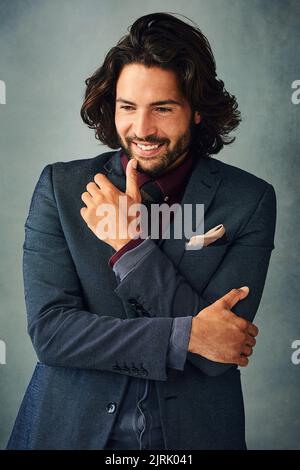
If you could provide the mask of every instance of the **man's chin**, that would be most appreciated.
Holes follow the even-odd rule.
[[[157,163],[158,158],[156,157],[149,157],[143,158],[137,157],[139,158],[136,158],[138,162],[138,167],[137,167],[139,171],[146,174],[150,176],[158,176],[164,172],[165,168],[166,167],[163,167]]]
[[[166,172],[169,166],[175,162],[167,163],[167,159],[168,159],[167,155],[163,153],[153,156],[142,156],[137,154],[133,151],[128,149],[122,146],[124,152],[127,156],[129,160],[133,158],[137,160],[138,164],[137,168],[139,172],[143,173],[151,177],[158,177]]]
[[[135,152],[129,152],[127,151],[126,153],[129,160],[133,158],[137,160],[138,164],[137,168],[139,172],[144,173],[148,175],[153,177],[158,176],[164,172],[166,168],[164,163],[162,163],[162,157],[161,155],[145,157],[135,154]]]

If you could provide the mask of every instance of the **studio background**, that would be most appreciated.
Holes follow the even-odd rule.
[[[0,262],[0,340],[6,344],[6,364],[0,364],[0,448],[4,448],[36,361],[36,357],[27,332],[22,272],[22,247],[24,239],[24,225],[34,187],[43,168],[47,163],[92,157],[109,150],[94,139],[93,132],[82,123],[79,113],[85,88],[84,81],[102,62],[106,53],[127,31],[127,27],[144,14],[160,11],[183,14],[197,23],[210,42],[217,64],[217,72],[228,90],[237,96],[243,120],[236,134],[236,142],[215,157],[255,174],[271,183],[276,190],[278,211],[276,237],[263,297],[255,321],[261,331],[249,367],[241,370],[245,404],[247,441],[249,449],[300,449],[300,366],[292,363],[292,342],[300,339],[299,300],[299,178],[300,104],[292,104],[292,83],[300,78],[300,1],[276,0],[153,0],[149,2],[131,0],[0,0],[0,75],[2,94],[0,101],[0,215],[1,219]]]

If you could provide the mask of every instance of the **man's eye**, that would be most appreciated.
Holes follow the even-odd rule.
[[[156,107],[155,110],[161,113],[165,114],[172,111],[172,109],[170,108],[160,107]],[[126,110],[124,111],[130,111],[136,109],[132,106],[128,105],[123,105],[119,108]]]
[[[120,107],[122,108],[120,109],[129,110],[135,109],[133,107],[128,105],[125,105]]]
[[[171,108],[167,108],[160,107],[156,108],[159,112],[164,113],[171,112],[172,110]]]

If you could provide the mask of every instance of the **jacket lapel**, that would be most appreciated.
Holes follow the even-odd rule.
[[[121,149],[113,154],[103,166],[103,172],[107,177],[117,188],[123,192],[125,192],[126,188],[126,179],[121,162]]]
[[[213,159],[211,157],[207,158],[199,158],[187,184],[181,203],[183,213],[184,204],[191,204],[193,208],[195,204],[204,204],[204,217],[212,201],[221,181],[221,177],[218,169]],[[188,240],[185,236],[183,229],[182,231],[183,237],[180,239],[173,238],[162,240],[159,244],[162,249],[165,253],[173,262],[177,267],[185,251],[185,245]],[[171,222],[170,233],[172,233],[173,226],[173,222]],[[194,226],[192,230],[197,229],[198,229]]]

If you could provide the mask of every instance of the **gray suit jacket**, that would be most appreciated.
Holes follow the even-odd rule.
[[[261,179],[242,170],[212,158],[197,160],[181,203],[203,203],[205,207],[205,231],[221,223],[226,227],[226,237],[199,250],[185,250],[186,239],[171,239],[153,243],[151,255],[143,258],[119,285],[107,263],[114,250],[95,236],[86,226],[80,215],[81,194],[97,172],[103,172],[121,190],[125,191],[123,173],[117,152],[109,152],[90,159],[56,163],[45,167],[36,186],[25,225],[24,260],[24,282],[29,332],[39,360],[23,400],[7,448],[14,449],[102,449],[107,441],[129,381],[139,377],[155,381],[162,418],[164,435],[168,449],[245,449],[245,430],[243,401],[239,371],[236,366],[216,363],[189,352],[183,371],[167,368],[167,353],[173,318],[194,315],[233,288],[245,285],[250,286],[250,294],[232,309],[252,322],[260,303],[274,240],[276,216],[276,200],[273,186]]]

